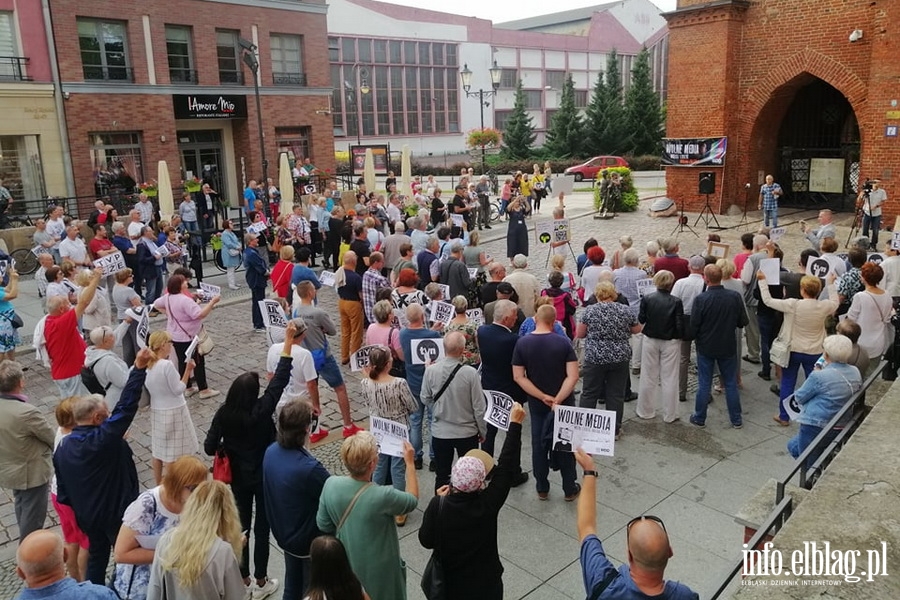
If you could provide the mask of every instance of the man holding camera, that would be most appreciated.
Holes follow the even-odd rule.
[[[858,196],[857,201],[857,211],[862,207],[863,215],[862,235],[870,239],[870,250],[877,250],[878,238],[881,225],[882,215],[882,210],[881,206],[887,201],[887,192],[880,187],[880,181],[876,179],[874,180],[866,180],[861,191]],[[869,230],[871,226],[873,232],[869,238]]]

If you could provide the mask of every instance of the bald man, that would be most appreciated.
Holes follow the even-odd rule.
[[[16,600],[33,600],[51,598],[58,600],[117,600],[116,594],[109,588],[87,582],[79,583],[74,579],[66,577],[65,564],[67,553],[63,545],[63,541],[57,533],[42,529],[33,532],[26,537],[19,546],[16,554],[17,562],[16,573],[25,582],[26,588],[17,596]]]
[[[596,486],[598,475],[592,457],[580,449],[576,449],[575,459],[584,470],[582,488],[577,505],[577,527],[582,546],[580,558],[585,589],[589,598],[596,600],[619,598],[651,597],[663,600],[699,600],[699,595],[683,584],[664,580],[664,570],[673,554],[664,524],[655,517],[639,517],[628,523],[626,532],[628,564],[621,565],[617,570],[607,557],[597,534],[596,523]]]

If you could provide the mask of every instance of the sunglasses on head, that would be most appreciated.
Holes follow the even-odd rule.
[[[643,515],[636,517],[629,521],[626,526],[626,535],[630,532],[631,527],[637,522],[645,520],[651,521],[657,523],[661,527],[663,531],[667,533],[666,528],[662,519],[656,516],[652,515]]]

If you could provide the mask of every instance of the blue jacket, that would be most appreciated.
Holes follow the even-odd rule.
[[[512,357],[519,335],[494,322],[494,324],[480,326],[477,331],[477,338],[478,346],[481,352],[481,374],[482,386],[484,390],[492,390],[504,393],[521,403],[527,400],[520,387],[514,382],[512,367]]]
[[[266,288],[268,281],[268,268],[256,248],[249,246],[245,248],[243,256],[244,267],[246,271],[245,275],[247,283],[250,288]]]
[[[821,370],[814,370],[799,389],[795,393],[795,398],[801,406],[800,415],[798,421],[802,424],[818,427],[824,427],[860,387],[862,382],[860,374],[856,367],[845,363],[829,363]]]
[[[321,534],[316,523],[319,500],[325,482],[330,475],[323,465],[305,449],[285,449],[276,442],[267,449],[263,462],[263,478],[265,509],[274,536],[282,550],[298,556],[308,556],[311,541]]]
[[[58,501],[69,506],[74,510],[79,527],[84,530],[117,530],[125,510],[139,494],[139,484],[131,448],[124,438],[136,415],[146,374],[146,370],[135,367],[131,372],[119,400],[110,416],[98,426],[79,425],[61,442],[54,455],[53,461],[58,483]]]
[[[222,247],[221,258],[223,266],[227,268],[240,266],[240,254],[236,255],[230,255],[229,250],[236,250],[241,251],[241,246],[236,234],[230,230],[226,229],[221,232]]]
[[[748,318],[742,295],[719,285],[709,287],[695,298],[690,317],[690,327],[693,337],[696,341],[697,352],[709,358],[735,358],[737,354],[736,336],[728,334],[738,328],[742,328],[748,324]]]

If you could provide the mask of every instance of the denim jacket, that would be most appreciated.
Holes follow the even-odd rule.
[[[861,376],[856,367],[847,363],[827,363],[823,369],[813,371],[803,384],[795,393],[795,398],[801,407],[799,423],[819,427],[825,426],[861,386]]]

